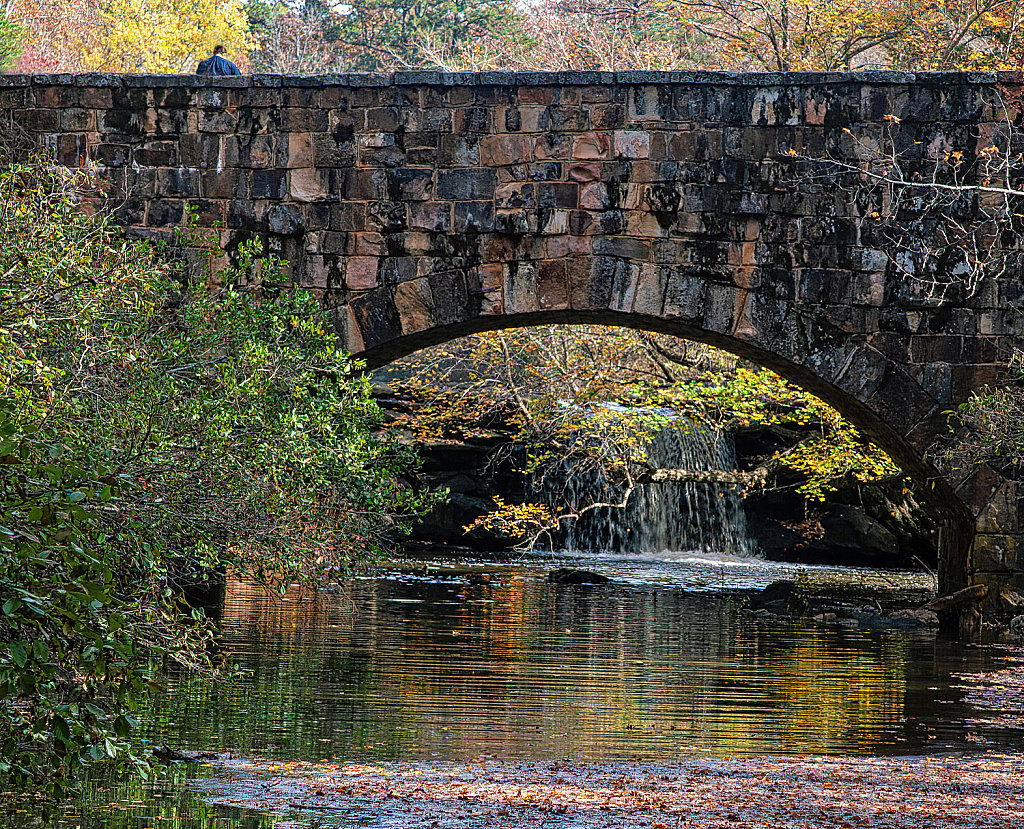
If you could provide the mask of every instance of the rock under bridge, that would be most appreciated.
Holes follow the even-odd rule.
[[[1000,377],[1019,335],[1021,288],[1019,261],[969,286],[957,283],[956,263],[904,257],[874,219],[887,205],[874,202],[867,170],[894,149],[918,175],[952,152],[974,160],[990,146],[1004,147],[1022,116],[1024,75],[854,73],[832,74],[406,72],[387,75],[216,78],[140,75],[0,76],[2,116],[51,149],[64,166],[93,166],[107,186],[106,201],[120,222],[139,235],[164,235],[193,213],[225,257],[253,235],[289,263],[294,284],[316,291],[331,309],[344,345],[372,366],[469,332],[545,323],[602,323],[668,333],[718,346],[773,369],[826,400],[894,456],[945,511],[939,573],[944,592],[982,579],[1000,592],[1024,590],[1022,498],[1013,469],[936,470],[927,455],[948,429],[946,412]],[[993,244],[1014,252],[1016,236],[995,232]],[[974,193],[959,210],[978,210]]]

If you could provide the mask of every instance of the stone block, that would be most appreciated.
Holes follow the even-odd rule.
[[[495,192],[494,202],[497,208],[516,209],[536,207],[537,203],[534,183],[527,182],[513,182],[498,185]]]
[[[1015,481],[1006,480],[995,486],[987,502],[978,513],[976,525],[976,530],[980,533],[1009,534],[1017,534],[1021,527],[1019,520],[1019,500],[1018,493],[1020,489]]]
[[[521,209],[514,209],[506,210],[499,209],[495,210],[494,227],[495,232],[515,236],[524,236],[528,234],[536,233],[538,217],[536,211]]]
[[[367,206],[363,203],[347,201],[330,204],[330,227],[335,230],[342,231],[362,231],[367,229],[366,217],[367,213]]]
[[[529,163],[533,157],[534,139],[528,136],[503,134],[483,136],[479,143],[479,152],[480,162],[486,167],[499,167],[516,164]]]
[[[347,259],[345,271],[345,283],[350,290],[362,291],[370,290],[378,286],[378,276],[379,258],[372,256],[352,256]]]
[[[59,164],[71,168],[84,166],[88,160],[89,150],[87,137],[83,135],[72,135],[60,135],[55,137],[55,141],[50,145],[53,150],[55,159]]]
[[[595,182],[601,179],[602,173],[600,164],[591,162],[592,163],[578,163],[570,166],[568,172],[568,176],[571,180],[579,182]]]
[[[451,202],[426,201],[410,204],[408,214],[408,224],[411,229],[426,230],[434,232],[447,232],[451,230],[453,209]]]
[[[537,233],[544,235],[562,235],[566,233],[568,228],[568,211],[562,209],[544,208],[540,208],[537,212]]]
[[[287,157],[285,166],[289,168],[310,168],[316,166],[312,134],[294,132],[287,135]]]
[[[614,131],[614,154],[616,158],[635,159],[645,159],[650,157],[650,133],[643,131]]]
[[[565,260],[550,260],[538,263],[536,271],[537,303],[540,310],[563,310],[570,306],[567,279],[567,269]]]
[[[236,131],[237,123],[237,116],[235,112],[222,109],[200,109],[198,112],[197,129],[202,132],[226,134],[231,134]]]
[[[26,109],[22,110],[14,110],[14,119],[20,128],[28,132],[49,132],[54,133],[59,131],[59,125],[60,115],[59,110],[51,109]]]
[[[506,313],[528,313],[539,309],[536,267],[533,262],[511,261],[505,264],[503,270],[504,283],[503,290]]]
[[[626,107],[620,103],[608,103],[591,106],[589,115],[590,125],[594,130],[612,130],[624,128],[628,122]]]
[[[600,256],[606,256],[631,259],[639,261],[649,261],[651,254],[651,243],[645,240],[635,239],[628,237],[608,237],[595,240],[594,245],[594,254]]]
[[[489,135],[494,132],[493,127],[491,108],[484,106],[470,106],[454,110],[452,129],[454,133],[462,135],[468,134]]]
[[[399,284],[395,291],[395,306],[400,320],[403,334],[408,335],[431,328],[435,324],[434,309],[434,299],[429,278],[421,278]]]
[[[494,170],[488,169],[469,169],[444,170],[439,172],[437,192],[438,198],[448,200],[467,201],[494,198],[498,178]]]
[[[157,172],[156,189],[161,196],[182,197],[198,197],[201,193],[201,176],[198,170],[186,168],[159,168]]]
[[[387,194],[389,199],[393,201],[427,201],[433,197],[434,185],[433,170],[413,168],[390,169],[387,173]]]
[[[396,256],[390,255],[380,262],[379,279],[383,285],[396,285],[416,279],[420,276],[417,259],[410,256]]]
[[[548,239],[545,248],[545,254],[547,258],[567,258],[592,255],[593,237],[581,236],[573,236],[566,234],[560,234]]]
[[[921,363],[934,362],[960,363],[962,359],[964,342],[964,337],[944,335],[924,336],[918,335],[911,342],[911,359]]]
[[[633,305],[636,287],[636,275],[639,271],[639,266],[619,260],[615,262],[611,293],[609,301],[609,309],[623,313],[631,313]]]
[[[184,202],[179,199],[153,199],[148,202],[145,225],[149,227],[161,227],[180,226],[184,215]]]
[[[291,198],[296,201],[306,203],[336,198],[329,188],[328,178],[324,171],[312,168],[289,170],[288,177],[288,191]]]
[[[320,167],[350,167],[355,165],[357,154],[357,147],[354,130],[343,124],[338,124],[330,132],[309,134],[312,147],[313,165]]]
[[[455,202],[453,214],[453,230],[457,233],[467,233],[474,234],[491,232],[494,228],[494,207],[492,201]]]
[[[641,315],[654,318],[662,316],[665,295],[667,268],[650,263],[645,263],[637,269],[633,294],[632,312]]]
[[[677,268],[667,268],[661,272],[666,284],[663,311],[663,316],[667,319],[678,319],[685,322],[699,324],[703,323],[705,305],[707,297],[708,281]]]
[[[236,199],[244,197],[245,193],[244,182],[238,169],[227,169],[221,172],[205,170],[201,173],[201,191],[204,197],[215,199]]]
[[[534,156],[537,161],[550,160],[568,160],[571,155],[573,139],[571,135],[560,133],[544,133],[536,138],[534,145]]]

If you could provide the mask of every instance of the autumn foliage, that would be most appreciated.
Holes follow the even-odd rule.
[[[875,68],[910,70],[987,70],[1020,68],[1023,60],[1022,0],[967,0],[959,1],[892,0],[880,4],[869,0],[542,0],[521,6],[509,0],[440,0],[431,4],[409,0],[363,0],[337,5],[312,0],[296,5],[258,0],[122,0],[10,0],[7,17],[23,34],[17,71],[188,72],[220,42],[237,62],[260,71],[306,74],[424,67],[451,70],[511,69],[520,70],[720,69],[746,71],[821,71]]]

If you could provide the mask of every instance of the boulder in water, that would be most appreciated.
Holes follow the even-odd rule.
[[[569,568],[559,568],[549,573],[547,580],[552,583],[563,584],[605,584],[610,582],[609,578],[603,575],[589,571]]]
[[[932,611],[924,609],[902,609],[889,614],[887,620],[892,626],[908,628],[937,628],[939,624],[939,616]]]

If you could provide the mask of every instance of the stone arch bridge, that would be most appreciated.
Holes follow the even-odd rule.
[[[944,592],[983,579],[995,604],[1008,589],[1024,593],[1024,493],[1013,473],[987,467],[943,474],[927,461],[927,452],[947,429],[947,412],[983,386],[997,382],[1018,339],[1021,280],[1017,264],[969,291],[955,289],[939,297],[895,263],[890,240],[873,231],[863,189],[835,164],[863,165],[887,151],[889,137],[922,169],[950,150],[974,158],[1023,116],[1024,75],[852,73],[832,74],[407,72],[387,75],[216,78],[150,75],[0,76],[1,116],[46,145],[67,166],[93,165],[107,186],[106,200],[120,222],[138,235],[164,235],[193,212],[225,256],[254,234],[290,263],[293,283],[321,294],[348,349],[375,366],[435,343],[480,330],[558,322],[614,324],[673,334],[718,346],[773,369],[828,401],[894,456],[940,505],[947,518],[941,542],[940,577]]]

